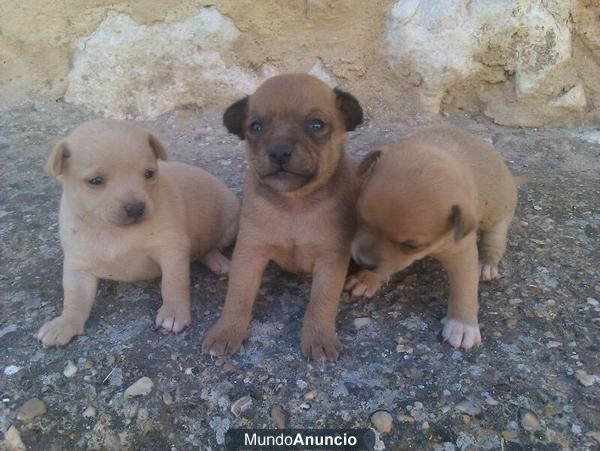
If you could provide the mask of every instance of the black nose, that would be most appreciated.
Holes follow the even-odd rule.
[[[362,268],[367,270],[372,271],[376,268],[376,265],[367,263],[359,256],[353,256],[353,258],[358,265]]]
[[[269,149],[268,154],[269,158],[273,163],[282,164],[288,162],[291,157],[292,151],[288,146],[284,145],[275,145]]]
[[[140,217],[144,214],[145,207],[145,203],[141,202],[133,202],[135,203],[131,203],[123,205],[123,209],[125,210],[126,214],[129,218],[136,219]]]

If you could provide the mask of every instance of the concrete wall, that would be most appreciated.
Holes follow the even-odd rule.
[[[373,116],[383,115],[409,119],[418,114],[430,115],[462,109],[475,114],[482,113],[503,124],[531,126],[546,125],[571,125],[600,122],[600,0],[366,0],[178,0],[78,1],[0,0],[0,100],[4,106],[34,99],[60,99],[85,106],[111,117],[154,117],[179,106],[191,104],[221,108],[239,96],[251,92],[265,77],[285,71],[309,71],[356,94]]]

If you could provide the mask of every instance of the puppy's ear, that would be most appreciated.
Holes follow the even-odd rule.
[[[363,159],[360,163],[357,170],[357,174],[360,176],[364,175],[367,171],[371,169],[372,167],[382,155],[383,151],[382,149],[377,149],[369,152]]]
[[[334,92],[336,96],[336,105],[339,111],[341,112],[344,119],[344,123],[347,131],[353,131],[363,120],[363,111],[357,99],[349,93],[343,91],[335,87]]]
[[[449,220],[453,231],[453,235],[455,242],[458,242],[470,233],[474,231],[477,225],[474,214],[467,208],[460,207],[459,205],[452,205]]]
[[[244,127],[247,113],[248,95],[232,104],[227,108],[223,116],[223,123],[229,132],[238,136],[241,140],[245,139]]]
[[[154,135],[150,133],[148,138],[150,147],[152,148],[157,159],[163,160],[167,161],[167,153],[165,148],[161,141]]]
[[[62,174],[64,170],[66,165],[66,161],[70,156],[70,152],[68,148],[65,139],[56,144],[51,153],[44,167],[45,171],[50,175],[56,177]]]

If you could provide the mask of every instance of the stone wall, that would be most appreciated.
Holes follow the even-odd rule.
[[[353,0],[134,0],[114,1],[102,0],[47,2],[32,0],[3,0],[0,4],[0,100],[5,106],[33,99],[59,99],[86,106],[109,117],[155,117],[178,106],[193,105],[222,108],[237,97],[250,92],[267,76],[286,71],[308,71],[357,95],[372,116],[384,115],[409,120],[419,115],[427,117],[460,109],[473,114],[482,113],[501,124],[531,126],[600,123],[600,0],[372,0],[361,2]]]

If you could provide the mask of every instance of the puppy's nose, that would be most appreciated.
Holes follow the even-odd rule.
[[[289,161],[291,157],[292,151],[288,146],[284,145],[276,145],[272,147],[268,150],[269,159],[274,163],[279,164],[283,164]]]
[[[353,256],[354,261],[362,268],[367,270],[372,271],[376,268],[376,265],[367,263],[359,256]]]
[[[136,219],[140,218],[144,214],[145,206],[145,202],[133,202],[135,203],[130,203],[123,205],[123,209],[125,210],[126,214],[129,218]]]

